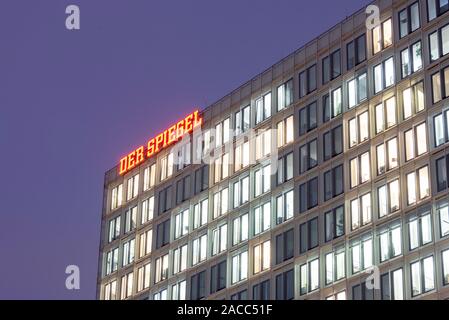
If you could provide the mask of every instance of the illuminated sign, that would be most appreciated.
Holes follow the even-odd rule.
[[[202,124],[202,119],[199,114],[199,111],[195,111],[182,120],[178,122],[162,133],[161,133],[154,138],[148,141],[147,145],[139,147],[120,160],[119,169],[119,174],[122,175],[141,164],[147,159],[156,154],[165,148],[175,143],[185,135],[191,133],[194,129]]]

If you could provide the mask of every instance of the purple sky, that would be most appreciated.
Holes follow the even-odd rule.
[[[0,186],[0,299],[95,299],[103,177],[105,171],[114,166],[122,155],[191,111],[196,106],[203,108],[214,102],[357,10],[368,4],[369,0],[317,1],[293,0],[220,0],[145,1],[141,0],[57,0],[0,0],[0,165],[2,169],[2,182]],[[65,6],[76,3],[81,8],[81,31],[68,31],[65,27]],[[65,267],[70,264],[79,265],[81,272],[81,291],[65,290]]]

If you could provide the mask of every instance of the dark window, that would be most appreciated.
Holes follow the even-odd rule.
[[[270,280],[267,280],[253,286],[253,300],[270,300]]]
[[[343,165],[341,165],[328,171],[324,173],[324,201],[327,201],[343,193],[344,186],[343,185]]]
[[[322,67],[323,84],[325,84],[341,75],[341,56],[340,49],[337,50],[330,55],[322,60],[322,64],[323,68]]]
[[[299,76],[299,97],[301,98],[312,92],[317,89],[316,80],[316,65],[313,65],[306,70],[300,73]]]
[[[435,73],[431,76],[432,92],[432,101],[434,104],[440,101],[449,97],[449,67],[447,67]]]
[[[381,300],[391,300],[390,287],[390,276],[388,272],[387,274],[385,274],[381,275]]]
[[[447,181],[449,164],[449,155],[443,157],[436,160],[436,173],[437,187],[437,191],[440,192],[446,189],[447,189],[448,185]]]
[[[300,213],[302,213],[317,206],[318,204],[318,178],[313,178],[307,182],[300,185],[299,190],[300,196],[299,194],[300,204]]]
[[[292,300],[294,297],[294,274],[293,270],[289,270],[289,271],[283,273],[276,276],[276,300]]]
[[[300,225],[300,230],[299,228],[300,236],[300,253],[302,254],[317,247],[319,243],[318,232],[318,218],[315,218],[305,223]]]
[[[354,40],[348,43],[347,46],[347,70],[351,69],[362,62],[366,60],[366,37],[365,33]]]
[[[208,189],[209,181],[209,167],[210,166],[206,165],[195,171],[195,194],[197,194],[207,189]]]
[[[223,261],[218,264],[211,267],[211,272],[210,287],[211,293],[214,293],[223,289],[226,287],[226,261]]]
[[[343,144],[342,146],[343,138],[342,131],[342,127],[341,125],[323,134],[323,147],[324,161],[326,161],[342,153],[343,151]]]
[[[191,185],[190,184],[190,176],[187,176],[176,182],[176,203],[179,204],[184,201],[188,199],[190,196]]]
[[[399,32],[400,39],[417,30],[420,26],[420,17],[419,2],[415,2],[415,3],[407,7],[399,12],[399,26],[400,34]]]
[[[277,184],[279,185],[293,178],[293,154],[292,152],[288,154],[278,159]]]
[[[331,117],[331,111],[329,94],[327,94],[323,96],[322,100],[323,118],[323,123],[330,121]]]
[[[206,295],[205,290],[206,292],[205,285],[206,271],[203,271],[197,274],[196,274],[191,277],[190,300],[199,300],[205,297]]]
[[[345,223],[344,208],[345,207],[341,206],[325,213],[325,228],[326,242],[327,242],[344,235],[345,231]]]
[[[318,103],[314,102],[309,105],[303,108],[299,111],[299,124],[300,122],[299,134],[302,135],[316,128],[317,126],[317,104]]]
[[[316,139],[300,147],[300,173],[303,173],[317,166],[318,162],[317,153],[317,141]]]
[[[352,300],[374,300],[374,289],[368,289],[366,285],[366,283],[361,283],[363,284],[356,285],[352,287]]]
[[[445,0],[427,0],[428,21],[431,21],[436,18],[447,12],[449,9],[449,1]]]
[[[170,220],[166,220],[158,225],[157,228],[157,241],[156,245],[157,249],[162,247],[168,244],[170,240]]]
[[[246,289],[244,290],[239,292],[235,294],[231,295],[231,300],[247,300],[247,291]]]
[[[294,254],[294,229],[291,229],[281,234],[276,237],[276,264],[278,264],[293,258]]]
[[[158,204],[159,210],[159,214],[163,213],[171,209],[171,207],[172,187],[170,186],[164,189],[159,192],[159,199]]]

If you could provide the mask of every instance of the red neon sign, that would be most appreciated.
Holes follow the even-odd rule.
[[[119,174],[122,175],[141,164],[147,159],[156,154],[165,148],[178,141],[186,134],[190,134],[194,129],[202,124],[202,119],[199,114],[199,111],[195,111],[182,120],[173,125],[168,129],[158,135],[154,138],[148,141],[147,145],[139,147],[120,160],[119,169]]]

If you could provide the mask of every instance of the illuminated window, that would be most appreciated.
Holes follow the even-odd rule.
[[[232,245],[234,246],[238,244],[247,240],[248,240],[249,235],[248,214],[244,214],[234,219],[232,225],[233,229],[232,232]]]
[[[115,248],[106,253],[106,267],[105,274],[108,275],[118,270],[118,261],[119,249],[117,248]]]
[[[186,209],[181,212],[175,216],[174,221],[175,222],[174,237],[175,240],[187,234],[189,230],[189,209]]]
[[[429,177],[428,166],[425,166],[417,171],[416,173],[414,172],[407,174],[407,193],[408,205],[412,205],[416,203],[417,199],[421,200],[429,196],[430,196],[430,184]]]
[[[291,79],[277,88],[277,110],[279,111],[289,106],[293,103],[293,79]]]
[[[377,134],[391,127],[397,123],[396,110],[396,101],[395,97],[388,98],[383,104],[380,104],[375,107],[376,125],[376,134]]]
[[[293,218],[294,212],[294,197],[293,190],[291,190],[281,195],[276,198],[276,223],[279,224],[292,218]]]
[[[431,291],[435,288],[434,260],[433,256],[428,257],[410,264],[411,280],[412,297]]]
[[[342,90],[343,89],[339,88],[332,91],[332,105],[331,110],[332,118],[333,118],[341,114],[342,112]]]
[[[247,167],[250,163],[250,146],[249,141],[248,141],[238,145],[236,145],[234,151],[234,171],[236,172],[242,169]]]
[[[149,263],[140,268],[139,267],[138,272],[137,291],[140,292],[150,287],[150,274],[151,264]]]
[[[214,162],[214,182],[217,183],[224,179],[226,179],[229,175],[229,153],[224,153],[216,158]]]
[[[442,252],[443,272],[443,285],[448,285],[449,283],[449,250],[446,250]]]
[[[420,28],[420,16],[419,3],[418,1],[400,11],[398,15],[399,17],[399,25],[400,33],[399,31],[400,39],[404,37]]]
[[[225,188],[220,191],[215,193],[213,197],[213,219],[215,219],[223,215],[228,212],[229,191],[229,188]]]
[[[116,300],[117,298],[117,282],[118,281],[114,280],[109,283],[107,283],[104,287],[104,300]]]
[[[421,41],[420,41],[407,48],[401,51],[401,75],[403,79],[410,75],[422,69],[423,66],[422,55]]]
[[[188,245],[186,244],[182,246],[173,250],[173,274],[176,274],[182,272],[187,269],[187,265]]]
[[[396,212],[400,207],[400,199],[399,180],[395,180],[385,185],[378,188],[378,201],[379,219],[389,214]]]
[[[123,267],[128,265],[134,262],[135,254],[135,239],[131,239],[123,244],[122,251],[123,252],[122,259],[122,265]]]
[[[421,214],[417,215],[416,214],[409,217],[408,225],[409,239],[409,250],[413,250],[419,247],[427,244],[432,242],[432,226],[431,215],[428,211]]]
[[[367,74],[366,72],[362,74],[351,80],[347,83],[348,93],[348,108],[352,108],[359,104],[367,98]]]
[[[433,96],[433,102],[434,104],[442,100],[442,99],[446,99],[449,95],[449,67],[447,67],[432,75],[431,79]]]
[[[393,223],[393,224],[379,232],[379,236],[380,258],[381,263],[398,256],[402,254],[402,238],[401,227],[400,223]]]
[[[293,152],[291,152],[286,155],[278,159],[277,181],[278,186],[279,185],[288,181],[292,179],[293,177]]]
[[[286,119],[277,123],[277,147],[281,147],[292,142],[294,139],[294,121],[293,116],[291,116]]]
[[[253,250],[254,272],[254,274],[257,274],[270,268],[271,258],[270,244],[270,240],[267,241],[261,244],[255,246]]]
[[[264,157],[268,156],[271,152],[271,130],[267,129],[269,130],[259,130],[256,137],[256,160],[259,160]]]
[[[234,284],[241,281],[246,280],[248,275],[248,252],[246,251],[241,253],[240,253],[232,257],[232,276],[231,280],[232,284]]]
[[[254,209],[254,234],[255,236],[270,229],[271,223],[271,202],[269,201],[264,204],[259,206]]]
[[[265,165],[265,166],[260,168],[255,171],[254,176],[254,196],[257,197],[267,192],[271,189],[271,166],[269,165]]]
[[[207,223],[208,213],[208,198],[207,198],[194,205],[193,228],[194,230],[206,224]]]
[[[435,116],[434,117],[434,129],[435,147],[438,147],[444,144],[448,141],[449,141],[449,110],[447,110],[442,113]]]
[[[116,218],[110,220],[108,224],[108,243],[109,243],[119,238],[120,234],[121,222],[121,216],[117,216]]]
[[[355,199],[350,202],[351,214],[351,230],[355,230],[362,226],[366,225],[372,221],[372,212],[371,197],[371,193],[367,193],[367,194]]]
[[[186,281],[184,280],[177,283],[172,286],[172,300],[186,300]]]
[[[401,268],[388,273],[381,275],[381,300],[404,300],[404,282],[403,269]]]
[[[121,279],[121,299],[123,300],[128,298],[132,296],[133,292],[133,272],[131,272],[126,275],[124,275]]]
[[[142,258],[147,255],[151,253],[152,249],[152,230],[149,230],[145,232],[141,234],[140,233],[139,242],[139,258]]]
[[[148,190],[155,185],[156,177],[156,165],[154,164],[144,169],[144,183],[143,190],[146,191]]]
[[[402,94],[403,120],[407,119],[411,117],[415,113],[421,112],[425,108],[424,91],[424,87],[423,82],[417,84],[404,90]]]
[[[212,256],[214,256],[220,253],[225,251],[227,248],[227,224],[225,224],[220,226],[213,230],[212,231]]]
[[[373,266],[373,243],[372,236],[371,235],[363,237],[362,239],[356,240],[352,242],[350,250],[351,252],[352,274],[356,274],[369,268]]]
[[[395,58],[391,57],[380,64],[374,67],[374,90],[375,94],[376,94],[385,89],[391,86],[395,83],[394,60]]]
[[[430,22],[431,21],[436,18],[440,16],[449,10],[449,2],[446,0],[427,0],[428,21]]]
[[[160,181],[163,181],[168,178],[172,176],[173,172],[173,157],[174,159],[173,153],[171,153],[161,158],[160,163],[160,170],[161,168],[160,175]]]
[[[193,240],[192,245],[192,266],[194,266],[206,260],[207,254],[207,234],[205,234]]]
[[[271,92],[256,100],[255,105],[256,103],[256,124],[258,124],[263,121],[271,117],[271,109],[272,111],[271,103],[272,99],[271,96]]]
[[[123,184],[121,184],[116,187],[112,189],[111,194],[111,210],[113,210],[121,206],[122,205],[123,195]]]
[[[142,200],[141,211],[141,225],[142,225],[152,220],[154,215],[154,196],[153,196],[149,198],[143,201]]]
[[[136,228],[137,224],[137,206],[135,206],[130,209],[126,211],[125,215],[125,219],[124,232],[125,234],[130,232],[134,230]]]
[[[359,115],[357,118],[350,119],[348,124],[349,132],[349,147],[351,148],[358,144],[363,142],[369,139],[369,118],[368,111],[367,111]]]
[[[443,205],[441,205],[438,209],[439,218],[440,222],[440,236],[443,237],[447,237],[445,236],[449,235],[449,207],[445,204]]]
[[[128,179],[127,184],[127,201],[128,201],[134,198],[138,195],[139,187],[139,176],[138,174],[132,177],[133,178]]]
[[[390,18],[372,30],[373,48],[373,55],[392,45],[393,41],[392,23],[392,19]]]
[[[300,266],[300,294],[303,295],[307,294],[319,289],[319,275],[320,271],[319,266],[319,259],[316,259]]]
[[[249,176],[246,176],[233,184],[233,207],[236,208],[248,202],[249,200]]]
[[[250,106],[247,106],[235,113],[235,131],[236,135],[238,135],[247,131],[248,131],[251,125],[250,118],[250,113],[251,109]]]
[[[346,273],[345,254],[344,248],[327,254],[325,256],[325,273],[326,275],[325,280],[325,284],[328,285],[334,282],[336,282],[346,277]]]
[[[163,300],[167,300],[167,289],[162,289],[162,290],[154,294],[153,299],[154,300],[159,300],[157,301]]]
[[[351,160],[350,161],[350,187],[353,188],[370,180],[371,176],[370,171],[370,156],[368,151],[360,156]]]
[[[449,53],[449,25],[447,25],[437,30],[429,35],[430,57],[431,62],[435,61]]]

